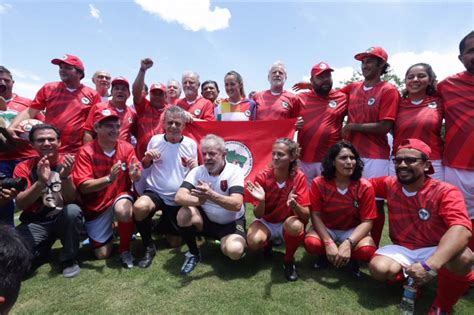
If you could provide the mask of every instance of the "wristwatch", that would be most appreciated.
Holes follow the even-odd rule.
[[[349,237],[345,239],[350,243],[351,249],[354,249],[356,245],[354,241]]]
[[[112,180],[110,176],[107,176],[106,179],[107,184],[111,184],[112,182]]]

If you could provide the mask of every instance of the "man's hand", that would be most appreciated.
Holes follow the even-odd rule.
[[[292,188],[292,189],[289,194],[287,200],[287,206],[291,208],[289,209],[293,209],[297,206],[296,197],[297,199],[297,194],[295,194],[295,188]]]
[[[153,66],[153,62],[151,58],[146,58],[141,60],[140,69],[144,71],[146,71]]]
[[[63,167],[60,172],[60,174],[59,172],[60,178],[64,178],[68,177],[71,173],[74,165],[75,160],[75,156],[74,156],[70,154],[66,154],[64,157],[63,164],[62,162]]]
[[[247,189],[254,198],[259,201],[264,201],[265,199],[265,192],[263,188],[258,182],[252,183],[254,182],[249,181],[247,184]]]
[[[41,183],[46,184],[49,179],[51,174],[51,170],[49,161],[46,156],[43,156],[39,161],[37,165],[37,175],[38,179]]]
[[[8,188],[1,188],[0,191],[0,207],[2,207],[12,200],[17,196],[19,192],[14,188],[6,189]]]
[[[334,241],[330,241],[328,242],[324,242],[325,244],[326,255],[328,259],[328,260],[331,264],[335,265],[337,256],[338,256],[338,248]]]
[[[121,171],[122,163],[120,160],[112,166],[110,172],[109,176],[111,181],[113,182],[115,181],[122,170]]]
[[[415,284],[420,285],[427,283],[433,279],[434,277],[427,272],[420,263],[415,263],[411,265],[406,269],[407,274],[415,280]]]
[[[185,110],[186,122],[187,123],[192,123],[194,120],[194,118],[192,114],[186,111]]]
[[[345,241],[339,245],[338,250],[338,254],[335,260],[335,264],[334,265],[338,268],[342,267],[346,265],[347,265],[350,260],[351,252],[351,244],[347,241]]]
[[[198,166],[198,163],[196,159],[186,157],[182,157],[182,160],[186,166],[190,169],[192,169]]]
[[[140,179],[141,175],[141,164],[135,156],[134,156],[131,161],[129,165],[129,175],[132,181],[137,181]]]
[[[300,130],[302,129],[304,125],[304,121],[302,116],[298,116],[295,125],[296,130]]]
[[[295,83],[292,87],[292,90],[296,92],[302,90],[311,90],[312,88],[312,87],[311,83],[307,82],[297,82],[299,83]]]
[[[147,167],[148,167],[151,162],[155,160],[158,161],[161,157],[161,152],[157,149],[154,149],[146,151],[142,159],[142,164],[146,165],[144,166]]]
[[[349,123],[345,125],[341,130],[341,137],[347,139],[349,137],[351,130],[352,125]]]

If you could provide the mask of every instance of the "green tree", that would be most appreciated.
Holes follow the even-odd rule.
[[[382,76],[382,80],[391,83],[396,86],[399,91],[401,92],[404,87],[404,83],[403,80],[394,73],[393,70],[389,70],[388,73],[387,73]],[[363,77],[360,71],[354,71],[352,75],[348,80],[343,81],[339,82],[344,86],[350,83],[354,82],[363,81]]]

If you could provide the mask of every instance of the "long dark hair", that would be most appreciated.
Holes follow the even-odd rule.
[[[333,180],[336,176],[336,172],[335,161],[337,156],[343,148],[349,149],[354,155],[356,160],[356,164],[355,169],[353,173],[350,178],[353,181],[358,181],[362,176],[364,164],[357,150],[350,141],[342,140],[332,146],[328,151],[322,163],[322,175],[327,181]]]
[[[405,75],[405,80],[408,75],[409,71],[413,68],[419,66],[423,67],[427,74],[431,82],[427,87],[426,90],[426,94],[430,96],[436,93],[436,76],[430,64],[424,63],[416,63],[408,68]],[[402,90],[402,97],[406,99],[409,95],[409,93],[406,87]]]
[[[289,172],[290,176],[294,176],[296,173],[298,169],[298,165],[297,160],[300,154],[300,148],[298,143],[288,138],[278,138],[274,143],[273,145],[278,144],[283,144],[287,146],[289,154],[293,160],[294,161],[290,162],[289,168]]]

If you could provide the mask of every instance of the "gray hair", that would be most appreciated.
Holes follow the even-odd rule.
[[[167,120],[170,115],[175,115],[177,116],[184,121],[186,121],[186,113],[181,107],[177,106],[171,106],[166,109],[164,119]]]
[[[224,139],[214,134],[209,134],[202,138],[200,142],[201,147],[208,145],[209,145],[209,142],[214,142],[214,143],[218,150],[222,152],[226,152],[225,143]]]
[[[273,68],[278,67],[282,67],[285,73],[286,76],[287,74],[287,70],[285,66],[282,61],[277,61],[273,63],[269,69],[268,73],[270,74],[271,73]]]
[[[199,74],[193,71],[185,71],[182,76],[182,81],[183,81],[185,77],[190,76],[195,76],[197,79],[199,83],[200,81],[200,79]]]

